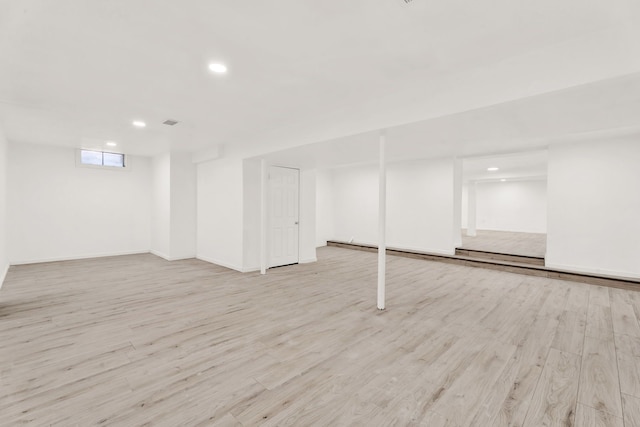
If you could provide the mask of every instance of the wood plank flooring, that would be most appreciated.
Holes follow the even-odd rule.
[[[376,254],[331,247],[319,249],[317,263],[271,269],[265,277],[255,273],[243,274],[196,260],[168,262],[149,254],[11,267],[0,294],[0,425],[102,426],[175,425],[202,426],[534,426],[639,426],[640,417],[640,293],[590,285],[392,256],[388,257],[387,311],[376,310]]]

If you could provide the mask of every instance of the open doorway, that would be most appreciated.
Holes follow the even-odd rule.
[[[547,150],[468,158],[463,159],[462,230],[462,243],[458,249],[491,253],[512,255],[544,259],[546,251],[547,213]]]

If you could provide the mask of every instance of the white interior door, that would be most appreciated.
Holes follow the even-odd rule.
[[[298,253],[299,227],[299,169],[279,167],[270,167],[268,176],[269,188],[269,259],[268,267],[273,267],[298,263],[299,259]]]

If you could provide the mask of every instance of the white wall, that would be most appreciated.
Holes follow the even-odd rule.
[[[261,207],[261,161],[256,159],[248,159],[243,161],[243,271],[254,271],[260,269],[260,257]],[[315,170],[300,170],[299,205],[299,263],[316,262],[316,175]]]
[[[299,263],[305,263],[317,261],[316,254],[316,170],[300,170],[299,211]]]
[[[463,176],[463,167],[462,160],[456,158],[454,159],[453,174],[453,195],[454,199],[453,214],[454,215],[452,224],[453,230],[453,246],[458,247],[462,245],[462,220]]]
[[[546,262],[548,266],[578,271],[635,277],[640,277],[640,160],[640,139],[614,140],[553,145],[549,149],[548,188],[548,226]]]
[[[333,201],[333,172],[330,170],[317,170],[316,176],[316,247],[326,246],[328,240],[334,238],[334,231],[333,218],[334,214]]]
[[[378,238],[378,166],[360,166],[336,169],[332,171],[333,176],[331,192],[333,196],[333,213],[332,218],[334,235],[330,238],[347,242],[353,239],[353,243],[377,244]],[[328,209],[326,207],[319,207],[320,211]]]
[[[407,162],[389,165],[387,173],[387,246],[449,254],[454,254],[455,239],[453,231],[455,218],[454,208],[456,204],[454,198],[455,187],[454,182],[455,164],[453,159],[440,159],[436,160]]]
[[[153,180],[152,185],[152,233],[151,252],[168,260],[191,258],[196,257],[196,166],[192,163],[190,154],[173,152],[160,155],[153,158],[152,163]]]
[[[197,164],[197,258],[237,270],[243,272],[243,160],[230,158],[205,162]]]
[[[438,160],[404,162],[387,165],[387,245],[392,247],[450,254],[454,252],[455,237],[454,230],[455,215],[454,208],[457,204],[454,199],[455,187],[454,182],[455,164],[453,159],[436,159]],[[332,180],[322,179],[323,193],[327,193],[326,187],[330,185],[332,189],[332,206],[333,238],[345,241],[352,239],[356,243],[378,244],[378,166],[364,166],[337,169],[332,171]],[[325,223],[318,226],[325,231],[330,227],[325,220],[328,204],[318,204],[318,218]]]
[[[12,264],[145,252],[150,249],[150,190],[151,174],[150,159],[142,157],[130,158],[131,169],[120,171],[81,167],[76,167],[74,149],[11,143],[9,147],[8,190],[9,257]]]
[[[7,157],[8,145],[1,128],[0,130],[0,286],[1,288],[9,266],[9,260],[7,240],[7,172],[8,164]]]
[[[171,184],[170,177],[171,161],[169,153],[155,156],[151,161],[152,169],[152,187],[151,232],[151,252],[166,259],[170,259],[171,215]]]
[[[262,169],[260,160],[254,159],[243,161],[243,271],[255,271],[260,269],[261,233],[261,177]]]
[[[170,260],[192,258],[196,256],[197,177],[196,168],[192,161],[192,156],[188,153],[179,153],[173,152],[170,156],[170,182],[171,188],[170,213],[171,217],[170,246]]]
[[[522,181],[490,182],[476,182],[476,229],[486,230],[507,231],[537,233],[547,233],[547,180],[524,180]],[[465,201],[462,206],[463,222],[463,227],[467,227],[468,202],[467,197],[469,192],[465,190]]]

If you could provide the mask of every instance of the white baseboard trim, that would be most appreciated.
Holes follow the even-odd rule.
[[[196,255],[194,254],[190,255],[178,256],[176,256],[168,258],[169,261],[176,261],[183,260],[192,259],[196,258]]]
[[[164,259],[168,261],[170,261],[169,256],[159,251],[154,250],[150,250],[150,253],[154,255]]]
[[[150,253],[164,259],[168,261],[174,261],[197,258],[195,254],[184,256],[179,256],[171,257],[161,252],[153,250],[150,250]]]
[[[4,268],[3,267],[1,272],[0,270],[0,289],[1,289],[7,274],[10,266],[8,263]]]
[[[221,261],[212,258],[200,256],[196,256],[197,259],[220,266],[234,270],[240,272],[244,272],[242,267],[240,267]]]
[[[246,267],[241,270],[243,273],[247,273],[252,272],[261,271],[261,267],[259,266],[253,266],[251,267]],[[313,258],[302,259],[298,261],[298,264],[303,264],[317,262],[317,258],[313,256]],[[267,270],[272,267],[268,267]]]
[[[548,268],[560,270],[565,271],[571,273],[573,272],[578,273],[609,276],[624,278],[640,279],[640,274],[631,272],[614,270],[603,269],[587,268],[572,265],[553,263],[546,260],[545,265]]]
[[[423,252],[442,255],[446,255],[450,256],[455,255],[455,248],[451,250],[421,248],[403,247],[391,246],[386,249],[392,250],[396,249],[399,250],[404,250],[418,252]]]
[[[57,257],[36,259],[22,260],[17,260],[10,261],[10,265],[21,265],[43,263],[65,261],[69,261],[86,259],[119,256],[132,255],[147,254],[151,252],[148,250],[141,250],[139,251],[128,251],[108,253],[102,253],[81,255],[71,256]]]

